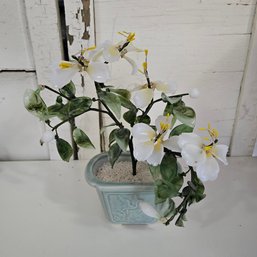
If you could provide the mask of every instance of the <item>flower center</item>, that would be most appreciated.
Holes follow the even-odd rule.
[[[206,145],[208,146],[204,145],[203,148],[203,149],[205,152],[207,157],[210,157],[214,155],[214,150],[213,145]]]
[[[161,130],[162,133],[166,132],[169,128],[170,130],[171,125],[168,123],[160,122],[160,126]]]

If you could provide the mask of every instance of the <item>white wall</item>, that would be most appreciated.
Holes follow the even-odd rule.
[[[13,1],[3,0],[0,3],[0,72],[0,118],[1,122],[0,131],[0,160],[48,159],[49,157],[46,147],[40,147],[39,141],[34,138],[40,138],[42,126],[29,114],[25,110],[23,106],[23,94],[26,88],[33,88],[37,83],[35,70],[27,24],[24,5],[22,1],[17,0]]]
[[[147,0],[118,0],[114,1],[100,0],[90,1],[91,14],[91,22],[89,28],[91,35],[90,40],[81,40],[81,30],[84,26],[80,10],[84,8],[81,1],[77,0],[72,2],[65,0],[66,14],[66,21],[69,28],[69,34],[74,37],[74,42],[68,45],[71,55],[77,45],[92,45],[95,39],[99,43],[107,39],[118,40],[117,31],[135,31],[138,45],[149,49],[150,74],[152,79],[159,79],[164,80],[171,78],[176,81],[179,86],[179,92],[185,92],[196,86],[201,90],[201,97],[197,100],[187,100],[197,111],[197,126],[205,126],[209,122],[219,129],[222,143],[230,144],[233,133],[237,133],[233,139],[239,138],[244,129],[238,125],[233,130],[237,111],[244,110],[244,106],[250,93],[252,97],[248,107],[251,111],[250,120],[250,140],[240,140],[232,145],[234,153],[244,145],[246,150],[241,151],[238,155],[250,155],[256,138],[253,130],[257,125],[254,101],[256,90],[252,90],[255,84],[251,83],[250,87],[241,83],[244,74],[256,74],[252,72],[246,72],[246,62],[256,5],[256,0],[164,0],[159,2]],[[44,127],[23,109],[22,96],[26,88],[33,88],[39,83],[48,83],[49,67],[52,62],[62,58],[62,51],[56,1],[40,0],[9,1],[2,0],[0,4],[0,68],[0,115],[1,119],[0,134],[0,160],[35,159],[58,159],[54,143],[48,148],[39,146],[38,141]],[[97,150],[90,153],[86,152],[81,153],[82,158],[88,158],[99,151],[99,130],[95,131],[90,124],[94,122],[94,128],[98,126],[98,116],[94,115],[86,119],[82,119],[78,122],[83,128],[88,129],[89,133],[97,142]],[[125,79],[121,77],[128,65],[124,64],[113,69],[114,78],[112,82],[121,87],[128,87],[136,79],[130,77]],[[239,95],[245,87],[246,96],[238,103]],[[62,131],[64,135],[69,135],[69,128],[67,127]],[[240,120],[236,123],[243,124],[246,120]],[[249,66],[253,66],[256,61],[252,61]],[[256,60],[257,56],[253,55],[252,59]],[[83,89],[80,94],[84,95]]]
[[[95,0],[96,39],[98,43],[106,39],[118,40],[117,31],[131,31],[136,32],[138,45],[149,49],[150,76],[155,80],[165,80],[169,77],[178,83],[180,93],[188,92],[192,88],[197,87],[201,92],[200,99],[187,101],[194,107],[197,113],[197,122],[196,127],[206,127],[208,122],[219,130],[221,142],[230,145],[242,80],[244,72],[256,5],[256,0],[233,1],[219,0],[186,0],[169,0],[156,2],[147,0],[138,1],[134,0],[118,1]],[[131,81],[126,81],[120,77],[122,67],[113,73],[115,78],[112,82],[120,86],[130,87]],[[257,135],[252,135],[254,141]]]

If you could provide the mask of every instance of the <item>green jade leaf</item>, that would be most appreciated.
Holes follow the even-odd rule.
[[[169,96],[171,97],[167,96],[164,92],[163,94],[162,92],[161,97],[164,102],[167,102],[171,104],[174,104],[180,101],[182,98],[181,96]]]
[[[42,98],[41,99],[40,93],[42,89],[32,90],[33,89],[28,89],[25,91],[24,98],[24,105],[27,110],[34,115],[39,118],[39,119],[44,121],[49,119],[48,115],[48,111],[47,106]]]
[[[130,100],[131,96],[131,95],[130,91],[129,91],[125,89],[117,89],[112,88],[108,89],[111,90],[109,91],[117,94],[128,100]]]
[[[125,112],[123,115],[124,120],[130,124],[132,126],[134,125],[136,118],[136,111],[132,110],[128,110],[130,111]]]
[[[118,159],[120,155],[122,152],[122,151],[118,144],[116,143],[114,143],[114,144],[110,146],[108,153],[108,159],[112,167],[112,169],[115,163]]]
[[[188,126],[193,128],[195,124],[195,111],[190,107],[180,105],[173,108],[173,113],[180,122]]]
[[[169,136],[171,137],[172,136],[177,136],[183,133],[189,133],[193,132],[193,128],[189,126],[184,124],[179,124],[181,125],[176,126],[171,132]]]
[[[99,97],[114,113],[119,120],[121,116],[121,102],[119,96],[113,93],[109,92],[104,92],[102,91],[98,93]]]
[[[69,143],[63,139],[59,138],[56,139],[56,144],[58,152],[62,160],[66,161],[68,162],[73,154],[73,149]]]
[[[69,116],[76,116],[81,114],[87,111],[88,111],[92,104],[92,102],[91,98],[83,96],[82,97],[78,97],[71,100],[66,104],[68,110]]]
[[[73,133],[73,137],[77,145],[81,146],[79,147],[88,148],[95,148],[93,144],[89,138],[81,129],[77,128],[75,129],[74,129]]]
[[[69,98],[74,98],[76,93],[76,89],[75,85],[71,80],[70,83],[69,83],[63,87],[64,88],[59,89],[60,93]]]
[[[166,152],[164,156],[160,165],[160,172],[162,176],[163,180],[170,181],[172,180],[172,178],[176,177],[178,173],[177,172],[178,168],[177,165],[177,161],[175,157],[169,152]]]
[[[114,136],[115,140],[119,146],[124,152],[126,151],[129,144],[130,132],[130,130],[126,128],[120,128],[122,129],[118,129],[115,133]]]

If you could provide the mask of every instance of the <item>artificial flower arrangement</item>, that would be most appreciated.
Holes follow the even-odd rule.
[[[56,87],[41,86],[36,90],[28,89],[24,95],[24,103],[27,110],[46,123],[49,128],[43,135],[40,141],[41,145],[55,139],[59,155],[65,161],[69,161],[73,154],[76,155],[79,147],[90,148],[94,146],[86,132],[73,125],[73,142],[72,146],[64,139],[59,137],[58,132],[59,127],[65,123],[74,121],[75,117],[92,112],[100,112],[112,118],[114,128],[109,135],[109,144],[108,155],[112,168],[123,152],[129,151],[131,158],[133,176],[137,174],[137,162],[142,161],[147,163],[154,182],[155,192],[155,207],[145,202],[140,202],[140,207],[145,214],[158,219],[167,226],[174,218],[176,226],[183,226],[187,209],[192,203],[201,201],[205,197],[203,182],[216,179],[219,172],[218,160],[227,165],[226,156],[228,149],[226,145],[218,144],[218,131],[208,124],[207,128],[201,128],[208,136],[203,138],[193,132],[195,121],[195,111],[184,103],[184,97],[190,96],[195,99],[198,95],[198,91],[194,89],[184,94],[175,94],[174,85],[158,81],[151,81],[148,70],[148,50],[139,49],[132,43],[135,39],[135,34],[123,32],[119,34],[126,38],[117,44],[107,41],[97,47],[83,49],[77,55],[73,55],[71,61],[60,61],[58,66],[53,71],[53,83]],[[140,72],[145,79],[145,83],[133,89],[133,98],[129,90],[116,88],[105,84],[110,78],[109,65],[124,59],[132,66],[132,73]],[[76,96],[76,87],[72,81],[73,76],[78,72],[85,76],[89,76],[94,82],[97,97]],[[43,90],[49,90],[56,95],[56,101],[53,105],[47,106],[41,95]],[[153,121],[148,114],[155,104],[161,102],[165,105],[159,116]],[[144,56],[142,68],[138,69],[135,61],[128,56],[130,52],[137,52]],[[178,160],[182,158],[187,165],[187,169],[182,171]],[[161,97],[155,100],[155,90],[161,91]],[[156,210],[158,205],[166,206],[161,212]],[[52,118],[59,119],[58,124],[53,124]]]

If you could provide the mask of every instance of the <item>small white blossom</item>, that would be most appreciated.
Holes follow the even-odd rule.
[[[140,86],[133,90],[134,92],[133,100],[137,108],[144,108],[149,105],[154,96],[154,91],[156,90],[160,92],[162,92],[166,94],[173,94],[174,92],[174,83],[167,83],[160,81],[154,81],[156,82],[151,82],[150,86],[147,84]]]
[[[228,146],[220,144],[217,144],[217,137],[218,133],[216,129],[211,129],[209,125],[207,129],[201,129],[204,130],[208,130],[211,137],[210,141],[211,140],[210,144],[205,144],[204,139],[194,133],[183,133],[179,136],[174,136],[171,141],[172,145],[172,150],[177,151],[179,146],[181,152],[182,158],[186,161],[187,165],[192,166],[195,168],[198,177],[204,182],[210,180],[214,180],[217,178],[219,171],[219,166],[217,160],[221,160],[220,161],[227,165],[226,157],[228,150]]]
[[[119,34],[120,34],[126,38],[126,39],[118,43],[113,43],[110,41],[105,41],[104,43],[100,44],[98,48],[96,49],[96,53],[93,58],[94,61],[100,59],[100,57],[103,57],[104,61],[108,63],[111,63],[119,61],[121,59],[125,59],[132,67],[132,74],[133,76],[137,72],[138,68],[134,60],[130,58],[126,55],[128,52],[143,52],[144,50],[138,48],[133,45],[132,43],[135,39],[135,33],[120,32]]]
[[[156,166],[160,164],[164,155],[164,147],[171,149],[171,144],[170,139],[165,139],[165,136],[171,128],[172,124],[172,116],[160,116],[156,119],[155,123],[157,130],[157,132],[148,125],[144,123],[138,123],[133,126],[132,131],[134,150],[134,154],[135,158],[139,161],[147,161],[151,165]]]
[[[76,60],[70,61],[61,61],[53,67],[51,76],[51,80],[53,84],[59,88],[61,88],[70,82],[77,73],[81,73],[83,75],[89,75],[95,82],[103,83],[110,79],[110,74],[109,70],[108,65],[102,62],[93,61],[92,59],[96,53],[94,48],[89,48],[81,51],[80,55],[76,57]]]

